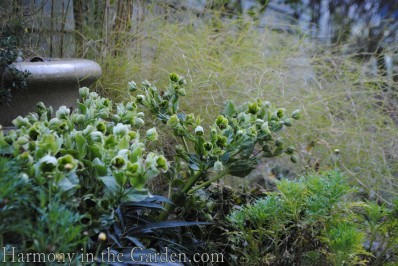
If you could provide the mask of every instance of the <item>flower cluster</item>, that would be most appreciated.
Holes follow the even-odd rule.
[[[183,159],[184,163],[190,170],[191,181],[186,181],[183,187],[186,193],[199,179],[206,180],[207,170],[212,169],[220,176],[228,174],[239,176],[245,176],[257,165],[259,157],[274,157],[284,153],[288,154],[293,162],[297,162],[297,158],[294,154],[294,147],[285,147],[283,140],[276,135],[284,128],[292,126],[292,121],[300,118],[300,111],[296,110],[289,115],[285,108],[275,108],[267,101],[258,100],[238,107],[231,101],[227,102],[223,112],[217,117],[212,125],[206,130],[202,124],[202,118],[193,114],[186,114],[179,109],[178,99],[186,94],[184,87],[185,82],[183,78],[175,74],[169,76],[170,82],[165,91],[159,92],[155,86],[146,81],[139,86],[134,82],[129,82],[129,89],[137,93],[135,104],[147,107],[162,122],[173,130],[174,135],[181,138],[183,145],[176,147],[177,156]],[[172,165],[176,169],[183,169],[179,165]],[[255,154],[254,150],[261,150]],[[200,174],[195,174],[196,170]]]
[[[93,195],[94,200],[105,197],[111,204],[105,212],[109,213],[114,205],[120,201],[135,200],[143,195],[148,196],[148,192],[142,188],[147,180],[167,171],[169,164],[163,155],[147,151],[146,144],[157,140],[158,134],[155,127],[144,131],[144,113],[138,111],[137,105],[132,102],[125,104],[119,103],[115,105],[108,99],[101,97],[96,92],[89,92],[89,88],[80,88],[80,94],[83,100],[78,102],[75,110],[62,106],[56,111],[54,118],[52,108],[39,103],[37,113],[32,113],[24,117],[17,117],[13,122],[17,129],[9,131],[6,135],[0,129],[0,148],[18,160],[23,166],[23,175],[33,182],[39,185],[48,185],[53,192],[59,192],[69,196],[77,194]]]

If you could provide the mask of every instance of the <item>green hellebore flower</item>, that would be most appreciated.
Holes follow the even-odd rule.
[[[204,133],[203,127],[201,126],[197,126],[195,129],[195,134],[199,136],[202,136]]]
[[[176,73],[171,73],[169,76],[170,81],[177,82],[181,79],[180,78]]]
[[[213,144],[209,142],[207,142],[203,144],[204,149],[207,151],[211,151],[213,148]]]
[[[24,145],[29,142],[29,138],[25,136],[20,136],[17,140],[16,142],[17,144],[22,146],[23,145]]]
[[[134,120],[134,126],[141,127],[145,124],[144,120],[141,118],[140,117],[136,117]]]
[[[79,93],[82,98],[87,98],[89,95],[89,89],[86,87],[81,87],[83,88],[79,88]]]
[[[126,162],[124,158],[121,156],[119,155],[115,157],[111,160],[111,164],[113,168],[119,169],[123,168],[126,164]]]
[[[65,106],[60,106],[58,110],[56,112],[56,117],[60,119],[65,119],[70,113],[70,109]]]
[[[186,92],[185,89],[181,88],[178,90],[178,94],[182,96],[186,96]]]
[[[129,131],[129,127],[128,126],[121,123],[118,123],[113,129],[113,134],[117,136],[122,136],[126,135]]]
[[[188,114],[186,117],[185,122],[186,124],[190,124],[190,125],[195,123],[195,118],[193,114],[191,113],[192,114]]]
[[[28,119],[26,118],[20,117],[22,116],[19,116],[11,122],[18,128],[22,128],[23,126],[28,127],[32,125],[30,124]]]
[[[216,124],[221,130],[225,129],[228,125],[228,119],[223,116],[224,115],[219,115],[216,120]]]
[[[65,171],[69,172],[76,169],[78,164],[77,162],[78,161],[74,159],[72,155],[68,154],[64,156],[57,159],[57,167],[60,172]]]
[[[137,109],[137,104],[133,102],[128,102],[126,105],[126,109],[130,111],[133,111]]]
[[[95,129],[92,125],[88,125],[83,131],[83,134],[87,135],[94,131],[95,131]]]
[[[257,103],[258,102],[253,102],[255,103],[248,104],[248,111],[249,113],[254,115],[257,114],[260,109]]]
[[[133,92],[137,90],[137,86],[135,82],[134,81],[130,81],[130,83],[129,81],[127,87],[130,92]]]
[[[158,134],[155,127],[152,128],[147,130],[146,134],[146,138],[150,141],[156,141],[158,138]]]
[[[156,159],[156,163],[157,169],[163,173],[167,172],[168,170],[168,166],[166,158],[162,155],[158,155]]]
[[[37,140],[37,138],[40,134],[38,130],[38,125],[37,123],[39,122],[36,122],[28,131],[28,136],[33,140]]]
[[[280,148],[284,147],[283,146],[283,141],[281,139],[277,139],[275,142],[275,145]]]
[[[247,120],[247,116],[248,116],[246,113],[242,112],[240,113],[239,113],[237,118],[238,122],[245,122]]]
[[[138,94],[136,98],[138,103],[143,103],[141,102],[145,101],[146,97],[145,96],[140,94],[139,96]]]
[[[74,113],[73,115],[72,113],[71,119],[73,123],[79,124],[84,122],[84,120],[85,116],[81,114]]]
[[[179,126],[180,121],[177,115],[175,114],[171,116],[170,117],[167,122],[168,123],[166,124],[172,128],[176,128],[177,126],[178,124]]]
[[[40,102],[36,104],[36,106],[38,109],[40,114],[41,114],[47,110],[47,109],[43,102]]]
[[[264,120],[260,119],[256,119],[255,123],[256,123],[257,126],[261,126],[264,122]]]
[[[38,176],[42,174],[48,174],[53,172],[56,168],[57,164],[57,160],[54,156],[46,155],[38,161],[39,162],[35,165],[36,175],[37,176]]]
[[[99,95],[95,92],[90,92],[89,95],[90,98],[95,99],[99,97]]]
[[[277,110],[277,116],[279,119],[283,117],[286,110],[285,108],[280,108],[278,109]]]
[[[214,170],[218,171],[219,172],[223,170],[223,165],[221,161],[217,160],[214,164]]]
[[[109,109],[105,108],[103,108],[99,110],[98,113],[98,114],[100,118],[104,119],[108,118],[110,114]]]
[[[221,148],[225,148],[227,145],[227,138],[224,136],[217,136],[217,138],[216,145]]]
[[[102,143],[103,139],[103,133],[99,131],[94,131],[90,133],[90,137],[94,142],[98,142]]]
[[[184,136],[186,132],[182,125],[180,124],[179,124],[173,129],[175,130],[175,134],[178,136]]]
[[[129,162],[127,162],[127,166],[126,170],[132,174],[132,175],[138,172],[139,168],[140,168],[140,164],[137,162],[133,163]]]
[[[138,136],[139,138],[139,134],[135,131],[129,131],[128,136],[129,134],[130,139],[133,140],[137,138]]]
[[[106,124],[103,122],[101,121],[97,123],[96,128],[99,132],[104,133],[106,132],[107,128],[106,129]]]
[[[262,124],[261,127],[261,131],[266,135],[272,134],[271,133],[271,132],[268,125],[268,122],[266,122]]]

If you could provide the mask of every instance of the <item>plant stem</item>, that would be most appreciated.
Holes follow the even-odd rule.
[[[181,136],[184,146],[186,152],[189,153],[189,149],[186,141],[184,137],[185,136]]]
[[[188,194],[191,194],[196,191],[211,184],[212,183],[218,180],[227,174],[228,174],[228,170],[227,170],[220,172],[220,173],[211,179],[192,189],[188,191]]]
[[[186,184],[183,188],[182,191],[183,193],[187,193],[197,181],[206,171],[199,171],[189,178]],[[170,204],[166,204],[165,209],[165,211],[160,214],[159,219],[161,221],[165,220],[168,216],[171,211],[174,210],[175,206],[176,205]]]

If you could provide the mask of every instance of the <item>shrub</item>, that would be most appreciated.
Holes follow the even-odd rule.
[[[1,32],[0,37],[0,100],[0,104],[5,103],[10,103],[12,98],[12,93],[16,90],[23,90],[27,88],[27,77],[31,74],[26,71],[21,71],[16,68],[12,65],[17,59],[20,55],[20,51],[18,48],[18,40],[22,37],[23,33],[22,26],[17,25],[12,28],[8,26]],[[5,80],[4,78],[7,73],[9,79]]]
[[[353,190],[348,185],[342,175],[336,171],[319,175],[310,175],[295,181],[284,180],[277,184],[278,191],[271,193],[266,197],[231,213],[227,219],[234,230],[230,234],[230,239],[234,244],[243,261],[251,265],[258,265],[271,264],[282,265],[295,263],[309,265],[320,265],[326,260],[330,265],[357,264],[363,264],[367,261],[362,257],[369,254],[363,246],[365,234],[361,229],[360,217],[354,211],[356,207],[367,206],[363,203],[352,201],[347,198]]]

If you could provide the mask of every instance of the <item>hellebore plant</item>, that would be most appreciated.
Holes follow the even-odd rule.
[[[0,129],[0,151],[17,159],[22,166],[21,175],[28,178],[34,184],[45,189],[46,201],[50,203],[52,195],[61,195],[62,200],[70,200],[70,204],[86,216],[86,221],[97,234],[100,228],[106,227],[106,221],[111,223],[114,210],[121,202],[139,201],[151,196],[144,186],[146,181],[168,170],[168,163],[163,155],[146,151],[146,143],[157,140],[158,135],[156,129],[152,128],[146,131],[141,128],[144,124],[143,113],[138,111],[135,103],[130,102],[126,104],[119,103],[115,105],[110,100],[100,97],[96,92],[89,92],[89,88],[81,88],[80,93],[82,100],[74,111],[64,106],[60,107],[52,119],[52,107],[48,108],[41,103],[38,104],[38,113],[32,113],[25,117],[17,117],[13,122],[17,129],[9,131],[6,136]]]
[[[185,80],[176,74],[169,74],[170,81],[165,91],[159,92],[155,86],[146,81],[139,86],[134,82],[129,82],[128,87],[131,92],[138,91],[136,98],[136,103],[149,109],[162,123],[167,125],[181,141],[182,145],[177,145],[175,158],[168,173],[173,191],[171,198],[175,205],[168,205],[167,210],[160,218],[165,219],[175,206],[184,206],[187,196],[200,189],[207,187],[213,182],[227,175],[246,177],[256,166],[261,157],[274,157],[285,153],[291,156],[292,162],[297,162],[293,147],[285,147],[283,142],[276,134],[284,128],[292,126],[292,120],[300,118],[300,111],[296,110],[289,116],[284,108],[273,108],[269,102],[258,100],[238,107],[231,101],[227,102],[223,111],[215,120],[208,130],[201,125],[203,119],[193,114],[186,114],[179,109],[179,98],[187,93],[184,88]]]

